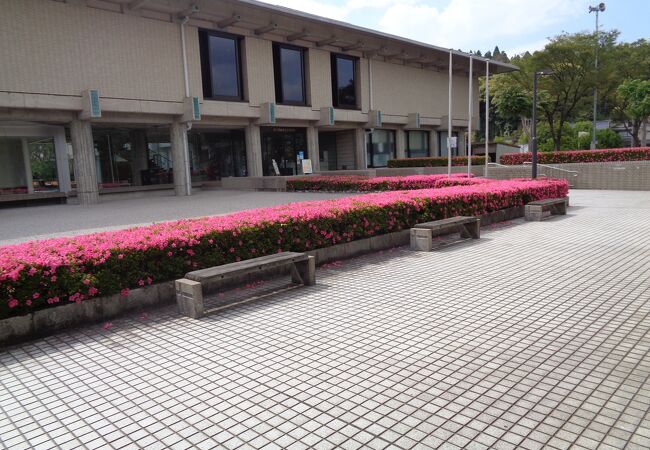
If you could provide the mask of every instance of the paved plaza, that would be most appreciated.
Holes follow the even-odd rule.
[[[100,231],[146,225],[158,222],[212,215],[221,215],[241,210],[266,207],[306,200],[317,200],[341,197],[352,194],[330,193],[317,193],[265,192],[226,190],[196,190],[191,197],[175,197],[172,191],[159,195],[148,195],[144,197],[122,197],[110,198],[102,197],[100,205],[82,206],[73,204],[61,205],[50,205],[12,208],[0,208],[0,245],[13,244],[29,240],[68,235],[83,234]]]
[[[172,306],[129,315],[102,325],[94,325],[8,348],[0,353],[0,445],[9,448],[219,448],[238,449],[423,448],[474,449],[497,448],[650,448],[650,192],[572,191],[570,214],[540,222],[515,221],[485,228],[479,241],[466,241],[425,253],[399,248],[326,265],[317,270],[317,285],[286,290],[197,320],[180,317]],[[287,282],[279,280],[226,293],[219,301],[265,294]]]

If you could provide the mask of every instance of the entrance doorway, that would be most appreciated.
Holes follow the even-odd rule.
[[[275,175],[275,170],[273,164],[273,160],[277,164],[280,175],[296,175],[300,173],[299,163],[301,159],[308,159],[306,128],[263,127],[261,130],[261,141],[263,165],[263,175],[268,176]]]
[[[233,129],[232,130],[194,131],[188,134],[192,174],[192,181],[212,181],[227,177],[242,177],[247,176],[246,149],[244,129]]]
[[[321,171],[336,170],[350,170],[355,168],[355,130],[334,130],[330,131],[320,131],[318,135],[319,141],[319,158]]]

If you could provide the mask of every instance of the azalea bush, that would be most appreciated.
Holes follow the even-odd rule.
[[[650,160],[650,147],[637,147],[635,148],[623,148],[599,150],[581,150],[550,152],[542,152],[538,153],[538,162],[544,164],[575,163],[608,162]],[[500,159],[500,163],[506,165],[519,165],[531,161],[532,157],[531,153],[510,153],[501,155]]]
[[[423,189],[428,189],[446,187],[458,185],[469,185],[483,183],[487,180],[475,178],[470,178],[465,174],[454,174],[450,177],[446,175],[425,175],[382,177],[369,178],[360,176],[313,176],[297,178],[287,180],[287,191],[343,191],[366,192]]]
[[[420,157],[418,158],[406,158],[389,160],[387,164],[388,168],[419,167],[448,167],[448,157]],[[466,166],[468,163],[468,157],[452,157],[452,166]],[[485,165],[485,156],[472,156],[472,165]]]
[[[286,251],[306,251],[410,228],[417,223],[461,215],[480,215],[493,211],[521,205],[534,200],[567,196],[568,186],[566,180],[508,180],[444,188],[376,193],[331,200],[304,202],[239,212],[229,215],[162,223],[150,226],[71,237],[29,242],[0,248],[0,319],[71,302],[81,302],[90,298],[118,293],[127,296],[129,289],[180,278],[189,271]]]

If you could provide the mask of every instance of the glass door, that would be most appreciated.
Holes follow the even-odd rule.
[[[273,160],[277,164],[280,175],[295,175],[299,174],[299,166],[300,160],[308,158],[306,133],[306,129],[302,128],[281,128],[263,127],[261,132],[263,167],[263,175],[268,176],[275,175],[275,170]]]

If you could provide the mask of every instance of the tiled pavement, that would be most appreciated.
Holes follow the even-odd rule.
[[[8,448],[343,448],[650,448],[650,193],[575,191],[569,215],[539,223],[516,222],[486,229],[480,241],[466,241],[429,253],[413,253],[401,248],[319,268],[317,286],[293,289],[198,320],[179,317],[171,307],[114,321],[111,327],[96,325],[10,348],[0,354],[0,440]],[[250,288],[225,294],[233,298],[252,294]],[[256,288],[261,293],[273,286],[269,283]]]

